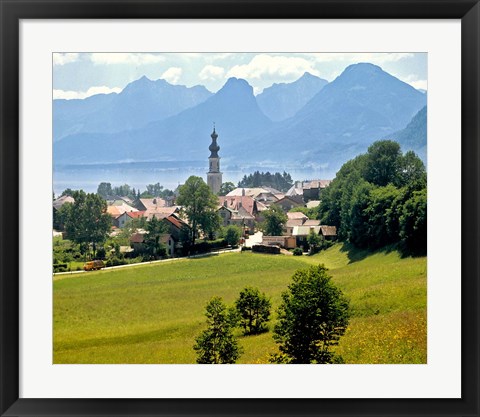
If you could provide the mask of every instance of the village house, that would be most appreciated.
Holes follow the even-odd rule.
[[[138,212],[138,210],[134,207],[128,204],[124,201],[120,199],[119,200],[115,200],[110,204],[107,207],[107,212],[113,219],[115,225],[115,219],[126,212]]]
[[[247,196],[252,198],[258,202],[261,202],[266,205],[269,205],[278,201],[277,195],[281,194],[280,191],[274,189],[269,187],[258,187],[254,188],[237,188],[233,190],[226,195],[228,197],[236,197]]]
[[[327,226],[323,225],[321,226],[320,227],[320,235],[326,240],[332,240],[332,241],[337,239],[337,234],[336,227],[334,226]]]
[[[288,236],[292,236],[294,226],[300,226],[304,224],[304,222],[308,220],[308,218],[304,213],[298,212],[288,212],[287,215],[287,221],[284,227],[284,234]]]
[[[297,247],[307,247],[308,245],[307,239],[312,229],[314,233],[318,235],[320,232],[320,226],[307,226],[301,225],[303,226],[295,226],[293,229],[292,236],[296,238],[296,243]]]
[[[151,215],[154,216],[166,224],[167,228],[167,233],[161,237],[161,241],[168,247],[172,257],[176,250],[181,248],[181,238],[182,230],[189,227],[187,223],[174,214],[170,214],[162,217],[158,217],[155,215]],[[144,250],[144,236],[147,232],[143,230],[137,230],[130,238],[130,242],[133,248],[138,251]],[[164,238],[168,235],[168,239]]]
[[[309,201],[314,200],[319,201],[322,191],[330,185],[331,180],[309,180],[307,181],[296,181],[294,185],[287,191],[286,195],[291,197],[296,196],[303,196],[303,200],[308,203]]]
[[[127,223],[133,219],[135,219],[140,218],[144,216],[145,212],[141,211],[137,211],[133,212],[125,212],[114,219],[114,226],[115,226],[121,229],[124,228]]]
[[[146,231],[138,231],[130,236],[130,240],[131,246],[135,252],[142,253],[146,250],[145,241],[145,237],[147,233]],[[168,256],[173,257],[175,254],[176,243],[170,234],[161,234],[159,241],[166,247],[166,251]]]
[[[222,226],[227,227],[225,226],[234,225],[247,229],[249,233],[253,233],[255,225],[255,217],[250,214],[242,207],[241,207],[236,211],[226,207],[222,205],[219,207],[218,212],[222,221]]]
[[[230,196],[219,196],[219,214],[222,219],[223,226],[226,226],[230,224],[235,224],[239,226],[244,226],[248,227],[250,232],[253,233],[256,221],[258,221],[260,211],[259,210],[259,206],[264,209],[264,205],[257,202],[254,198],[245,195],[237,196]]]
[[[284,212],[289,212],[292,208],[299,207],[303,207],[305,203],[304,202],[302,197],[300,196],[286,196],[274,203],[278,206],[281,207]]]
[[[58,211],[65,203],[69,203],[72,204],[75,202],[74,198],[68,195],[65,195],[58,198],[53,201],[53,209]]]
[[[330,186],[331,180],[313,180],[309,181],[303,181],[303,197],[305,201],[316,200],[321,200],[321,195],[324,189]]]

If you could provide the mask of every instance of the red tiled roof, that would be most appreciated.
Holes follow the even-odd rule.
[[[127,216],[128,216],[133,219],[135,218],[139,218],[144,216],[145,212],[146,211],[139,211],[135,212],[126,212]]]
[[[254,210],[256,202],[252,197],[246,196],[219,196],[219,204],[229,209],[234,211],[238,211],[241,207],[245,209],[250,215],[254,215]]]
[[[171,223],[176,227],[179,229],[180,229],[186,225],[186,223],[180,219],[175,216],[171,215],[165,218],[165,219]]]

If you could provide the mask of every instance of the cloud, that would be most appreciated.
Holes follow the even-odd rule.
[[[311,62],[304,58],[298,57],[273,56],[265,54],[256,55],[248,64],[234,66],[228,71],[227,76],[232,77],[251,79],[293,80],[298,78],[308,71],[317,76],[318,72],[314,67]]]
[[[144,65],[157,63],[162,62],[166,59],[164,57],[158,54],[144,53],[91,53],[90,56],[90,61],[97,65],[104,65],[127,64]]]
[[[201,71],[199,74],[199,78],[202,80],[209,80],[213,81],[217,80],[222,77],[225,73],[225,69],[222,67],[211,65],[206,65]]]
[[[79,57],[79,53],[53,53],[53,65],[56,66],[63,66],[63,65],[77,61]]]
[[[183,71],[181,68],[177,67],[171,67],[165,71],[161,76],[161,78],[166,80],[167,81],[172,84],[174,84],[178,83]]]
[[[101,94],[119,93],[123,90],[121,88],[117,87],[110,88],[106,86],[95,86],[90,88],[86,91],[68,91],[57,89],[53,89],[53,99],[68,99],[66,100],[75,99],[83,99],[94,95]]]
[[[412,81],[408,83],[413,87],[417,89],[427,90],[427,80],[415,80],[417,81]]]
[[[410,84],[413,88],[427,90],[427,80],[419,80],[417,75],[415,74],[411,74],[405,77],[397,77],[406,83]]]
[[[370,62],[376,64],[382,64],[390,62],[397,62],[401,60],[414,57],[414,53],[307,53],[303,55],[314,58],[318,62],[353,62]]]

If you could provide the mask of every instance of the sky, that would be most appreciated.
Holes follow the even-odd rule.
[[[275,83],[291,83],[307,72],[332,82],[349,65],[362,62],[367,62],[378,65],[385,71],[418,89],[427,90],[427,53],[261,53],[53,53],[53,98],[80,99],[102,93],[119,93],[126,85],[144,76],[152,80],[164,79],[170,83],[189,86],[203,85],[212,92],[218,91],[230,77],[243,78],[254,88],[254,93],[258,94]]]

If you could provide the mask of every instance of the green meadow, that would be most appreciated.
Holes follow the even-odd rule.
[[[244,287],[253,285],[271,297],[273,308],[269,332],[256,336],[243,336],[238,329],[239,344],[245,349],[238,363],[267,363],[270,354],[278,351],[271,335],[282,293],[287,287],[295,270],[323,262],[330,270],[334,282],[350,299],[352,314],[349,326],[337,349],[347,363],[427,363],[427,320],[426,315],[427,293],[427,258],[401,258],[397,251],[362,252],[341,244],[336,244],[327,250],[313,256],[264,255],[247,252],[226,254],[194,259],[186,259],[78,274],[55,276],[53,284],[53,355],[54,363],[111,364],[146,363],[195,363],[194,340],[205,327],[204,307],[212,296],[219,295],[230,306]]]

